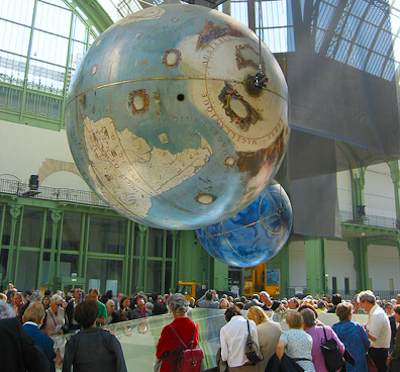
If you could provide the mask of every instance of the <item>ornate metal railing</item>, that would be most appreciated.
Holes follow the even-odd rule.
[[[107,207],[108,205],[99,198],[94,192],[64,188],[56,188],[43,186],[39,186],[37,190],[30,188],[28,184],[16,180],[4,178],[0,178],[0,193],[29,197],[40,199],[61,201],[77,203]]]
[[[346,222],[359,224],[363,224],[371,226],[383,227],[388,228],[395,228],[395,229],[400,227],[399,223],[396,218],[390,217],[371,215],[362,216],[357,219],[355,219],[352,212],[348,211],[340,211],[339,214],[341,222]]]

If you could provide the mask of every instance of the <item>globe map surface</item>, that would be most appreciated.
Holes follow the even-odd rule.
[[[260,195],[257,199],[235,216],[220,223],[203,228],[196,231],[199,240],[204,249],[212,256],[232,266],[241,267],[248,267],[255,266],[272,258],[280,251],[288,239],[292,229],[293,217],[291,205],[288,196],[282,187],[278,183],[267,187]]]
[[[83,60],[72,82],[66,109],[66,123],[69,142],[74,159],[83,177],[96,193],[118,212],[136,221],[151,226],[170,229],[193,229],[215,223],[236,214],[258,196],[276,172],[284,155],[289,135],[287,120],[287,87],[279,65],[266,46],[262,45],[261,58],[268,81],[264,89],[252,90],[246,81],[257,72],[259,61],[258,40],[253,32],[232,18],[209,8],[190,5],[167,5],[147,8],[119,21],[98,37]]]

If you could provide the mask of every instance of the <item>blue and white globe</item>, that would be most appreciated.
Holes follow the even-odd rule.
[[[98,37],[83,60],[71,86],[66,107],[66,125],[70,148],[81,175],[97,194],[118,212],[138,222],[156,227],[171,229],[194,229],[218,222],[236,214],[258,196],[277,171],[286,149],[289,135],[287,112],[287,86],[281,69],[267,46],[263,44],[260,55],[257,36],[236,20],[217,11],[198,6],[178,4],[147,8],[119,21]],[[261,61],[268,80],[265,88],[256,88],[250,84],[257,71]]]
[[[287,195],[283,188],[278,184],[268,186],[257,199],[235,216],[220,223],[196,230],[197,237],[204,249],[212,256],[231,266],[240,267],[251,267],[267,261],[277,255],[289,238],[292,229],[293,217],[291,204]]]

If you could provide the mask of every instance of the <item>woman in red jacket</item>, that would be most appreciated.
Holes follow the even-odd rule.
[[[168,302],[168,307],[174,318],[174,320],[163,328],[157,345],[156,354],[157,359],[161,361],[161,367],[160,372],[177,372],[179,358],[182,350],[188,348],[196,348],[199,342],[198,327],[192,320],[187,317],[187,312],[189,308],[189,303],[187,302],[182,294],[174,294],[169,297]]]

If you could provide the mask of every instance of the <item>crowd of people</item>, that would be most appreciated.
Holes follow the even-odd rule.
[[[78,287],[65,294],[61,291],[52,292],[26,291],[21,293],[10,283],[6,292],[0,294],[0,349],[2,353],[2,372],[36,371],[40,372],[55,371],[58,366],[64,372],[108,371],[123,372],[127,370],[121,345],[117,338],[102,326],[124,321],[169,313],[173,314],[173,321],[163,328],[155,352],[157,363],[155,369],[160,372],[178,371],[185,372],[200,371],[202,354],[199,348],[199,327],[187,316],[194,307],[224,310],[226,324],[220,329],[220,350],[216,354],[218,365],[214,370],[240,372],[289,371],[326,372],[337,371],[360,372],[368,371],[389,372],[400,371],[400,295],[395,299],[382,301],[370,291],[361,292],[351,301],[344,301],[339,294],[316,299],[311,296],[298,296],[290,298],[273,299],[264,291],[250,297],[235,297],[209,290],[197,300],[185,294],[147,295],[142,292],[130,297],[120,293],[115,296],[109,291],[100,296],[97,289],[92,289],[86,294]],[[335,313],[338,321],[331,327],[323,324],[322,313]],[[362,325],[352,320],[352,315],[360,313],[367,314],[367,323]],[[72,333],[63,349],[57,344],[59,335]],[[190,350],[190,369],[186,369],[184,350]]]

